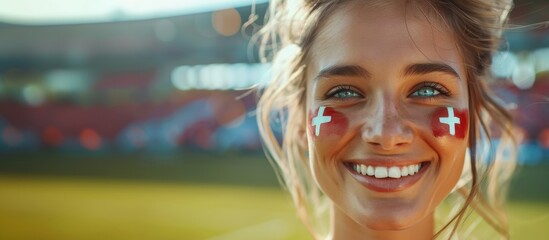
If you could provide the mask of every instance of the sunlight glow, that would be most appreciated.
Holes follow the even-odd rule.
[[[85,0],[44,0],[40,1],[26,0],[12,1],[14,0],[0,0],[0,22],[31,25],[65,24],[74,23],[86,23],[120,21],[164,17],[182,15],[250,5],[254,2],[260,4],[268,0],[203,0],[198,1],[194,0],[157,0],[153,1],[145,0],[97,0],[93,1]]]

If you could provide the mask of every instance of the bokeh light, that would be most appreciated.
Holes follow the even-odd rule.
[[[45,94],[41,87],[38,86],[34,84],[29,84],[23,88],[23,90],[22,94],[24,99],[26,103],[32,106],[37,106],[43,103],[45,99]]]
[[[226,9],[217,11],[213,13],[212,18],[212,23],[213,27],[220,35],[228,37],[228,36],[232,36],[239,32],[241,25],[241,17],[238,11],[232,8]]]
[[[516,57],[512,52],[506,51],[500,51],[502,52],[497,52],[493,57],[493,64],[491,68],[492,73],[495,77],[502,78],[510,78],[512,75],[515,68],[517,67],[518,61]]]
[[[48,88],[53,92],[62,94],[83,92],[87,90],[91,83],[91,76],[83,70],[67,69],[56,69],[48,72],[45,77],[45,81]]]
[[[548,72],[549,70],[549,48],[541,48],[543,49],[538,49],[533,52],[534,57],[535,61],[535,68],[537,73],[544,72]]]
[[[47,146],[54,147],[58,146],[62,144],[64,140],[64,136],[62,132],[56,127],[52,126],[48,126],[43,130],[42,134],[42,138],[44,142]]]
[[[171,73],[171,82],[176,89],[183,90],[201,89],[216,90],[237,90],[248,89],[255,86],[259,86],[264,78],[268,76],[269,65],[265,64],[254,64],[236,63],[234,64],[213,64],[205,65],[185,66],[185,65],[174,68]]]
[[[92,151],[97,150],[102,146],[102,141],[101,137],[97,132],[97,131],[91,128],[83,128],[79,135],[79,140],[81,145],[85,148]]]
[[[529,64],[520,64],[519,66],[514,69],[512,76],[512,80],[515,85],[516,86],[521,89],[528,89],[532,87],[535,81],[536,77],[536,73],[533,65]]]

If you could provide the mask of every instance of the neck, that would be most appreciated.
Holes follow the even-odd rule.
[[[432,213],[424,218],[419,222],[417,224],[405,229],[397,230],[379,230],[371,229],[358,223],[333,207],[332,212],[331,233],[328,239],[336,240],[345,239],[377,239],[381,240],[402,239],[432,239],[434,231],[434,217]]]

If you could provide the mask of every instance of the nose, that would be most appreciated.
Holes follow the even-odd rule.
[[[370,116],[366,118],[362,131],[362,139],[371,146],[383,150],[392,150],[407,146],[411,143],[414,137],[414,134],[412,129],[405,119],[402,118],[394,102],[386,99],[379,101],[372,106],[372,111]]]

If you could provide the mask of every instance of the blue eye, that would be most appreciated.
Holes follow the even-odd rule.
[[[426,97],[433,97],[440,94],[440,93],[438,90],[426,87],[422,87],[424,88],[419,89],[413,93],[412,94],[411,96]]]
[[[352,89],[354,88],[350,86],[338,86],[334,88],[326,94],[326,99],[334,97],[334,98],[341,99],[345,99],[361,97],[363,96],[356,91]]]
[[[344,98],[359,97],[360,95],[353,91],[347,90],[343,91],[341,91],[334,94],[334,97],[340,98]]]
[[[438,83],[432,82],[423,82],[417,87],[416,87],[414,91],[410,96],[414,97],[425,98],[431,98],[436,97],[442,94],[444,96],[450,96],[450,93],[445,87]]]

